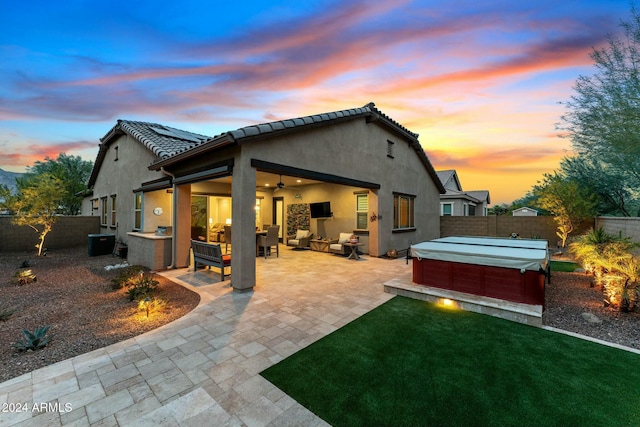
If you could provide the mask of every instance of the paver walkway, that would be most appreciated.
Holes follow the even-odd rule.
[[[219,283],[219,274],[207,271],[170,270],[163,274],[201,294],[201,304],[185,317],[152,332],[35,371],[0,384],[0,426],[199,426],[206,425],[225,426],[319,426],[328,425],[259,375],[261,371],[371,310],[393,296],[383,293],[383,283],[392,279],[411,280],[411,264],[406,265],[404,259],[388,260],[364,256],[358,261],[312,251],[294,251],[282,245],[279,258],[257,258],[257,285],[253,292],[235,293],[229,286],[229,281]]]

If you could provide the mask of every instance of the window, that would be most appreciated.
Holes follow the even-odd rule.
[[[387,140],[387,157],[394,158],[394,151],[393,153],[394,142]]]
[[[368,229],[368,194],[356,194],[356,229],[364,230]]]
[[[134,225],[133,229],[137,231],[142,230],[142,206],[143,194],[140,192],[134,194]]]
[[[107,225],[108,211],[107,197],[103,197],[100,199],[101,209],[101,218],[100,222],[102,226],[106,226]]]
[[[117,223],[116,220],[116,195],[112,195],[111,197],[110,210],[111,218],[111,222],[110,226],[115,227]]]
[[[400,194],[394,194],[394,229],[413,228],[414,226],[414,202],[415,196]]]
[[[451,203],[444,203],[442,204],[441,205],[441,215],[444,216],[452,216],[453,206]]]
[[[261,211],[261,198],[256,198],[255,209],[256,216],[255,217],[255,223],[256,229],[260,228],[262,220]]]
[[[99,209],[99,200],[97,199],[91,199],[91,215],[94,215],[94,211],[98,211]]]
[[[474,205],[469,205],[469,216],[475,216],[476,214],[476,206]]]

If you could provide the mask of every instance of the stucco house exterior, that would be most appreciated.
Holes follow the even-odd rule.
[[[439,196],[446,191],[415,135],[370,103],[362,107],[248,126],[212,137],[201,135],[154,123],[120,120],[102,139],[83,206],[83,215],[101,215],[102,232],[112,233],[129,247],[129,261],[157,268],[180,268],[190,264],[190,238],[220,242],[224,223],[232,226],[232,285],[236,291],[251,290],[255,285],[256,229],[265,224],[280,224],[283,242],[287,233],[298,228],[308,229],[317,237],[333,238],[344,232],[357,234],[364,245],[363,251],[371,256],[382,256],[390,249],[406,249],[409,243],[439,238]],[[331,215],[323,218],[309,218],[309,204],[330,202]]]
[[[457,172],[453,170],[436,171],[438,177],[447,192],[440,195],[440,216],[488,216],[488,206],[490,202],[490,194],[488,190],[463,191]]]

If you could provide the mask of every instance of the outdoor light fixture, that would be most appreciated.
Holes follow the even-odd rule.
[[[139,305],[140,309],[145,309],[146,313],[146,318],[150,317],[149,316],[149,305],[151,301],[152,300],[148,297],[144,298],[146,299],[140,301]]]
[[[444,307],[452,309],[459,308],[458,305],[457,301],[447,298],[442,298],[440,301],[440,305],[444,306]]]

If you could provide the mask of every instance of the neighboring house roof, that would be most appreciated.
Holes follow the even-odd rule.
[[[447,190],[462,191],[462,187],[458,178],[457,174],[455,170],[443,170],[436,172],[439,178],[443,185]]]
[[[522,208],[515,209],[511,212],[533,212],[538,213],[539,211],[535,209],[528,207],[520,207]]]
[[[466,193],[472,197],[473,197],[482,202],[486,202],[487,204],[491,203],[490,200],[490,195],[488,190],[478,190],[474,191],[467,191]]]
[[[441,199],[453,199],[457,198],[466,199],[478,203],[486,202],[488,205],[490,202],[490,195],[488,190],[463,191],[459,179],[455,170],[441,170],[436,173],[446,190],[446,193],[441,195]]]
[[[290,132],[305,130],[312,127],[323,126],[343,121],[365,117],[370,122],[377,122],[406,138],[410,143],[422,162],[441,193],[446,192],[418,140],[418,134],[410,131],[376,108],[375,104],[371,102],[362,107],[276,121],[243,127],[233,131],[225,132],[193,146],[176,150],[175,154],[167,158],[161,158],[149,168],[157,170],[162,167],[197,156],[206,151],[214,150],[231,145],[244,143],[259,139],[267,138]]]
[[[465,199],[474,203],[481,203],[482,201],[476,198],[471,196],[467,193],[466,192],[447,190],[445,194],[441,194],[440,198],[441,200],[454,199]]]
[[[122,135],[126,134],[130,135],[153,153],[158,159],[166,159],[178,153],[194,147],[202,143],[211,137],[202,135],[155,123],[119,119],[114,127],[102,138],[97,157],[89,180],[88,187],[91,188],[94,184],[108,148],[110,144]]]

